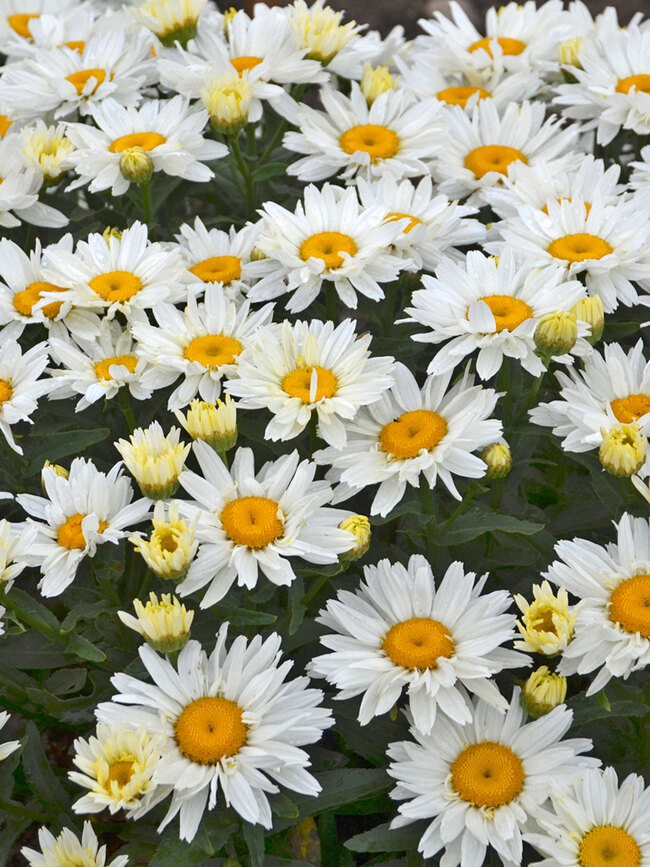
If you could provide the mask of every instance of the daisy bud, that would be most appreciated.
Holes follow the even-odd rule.
[[[534,600],[530,605],[521,594],[514,595],[514,600],[523,615],[522,620],[516,622],[523,641],[515,641],[514,646],[521,650],[552,656],[564,651],[572,639],[579,606],[569,606],[567,590],[561,586],[555,596],[548,581],[544,581],[541,585],[532,585]]]
[[[569,65],[581,68],[579,57],[580,49],[584,41],[582,37],[572,38],[558,44],[557,50],[559,62],[563,65]]]
[[[254,247],[252,250],[250,255],[251,261],[260,261],[269,257],[258,247]]]
[[[153,161],[149,154],[140,146],[133,146],[122,151],[119,162],[120,170],[124,178],[130,182],[138,184],[143,184],[151,179],[154,169]]]
[[[55,182],[73,165],[69,155],[75,150],[75,146],[65,135],[65,128],[62,123],[57,126],[48,126],[41,120],[37,120],[35,127],[22,129],[23,142],[22,146],[23,158],[27,167],[31,169],[45,181]]]
[[[247,121],[249,109],[253,93],[252,87],[247,78],[233,70],[232,74],[228,73],[218,78],[213,78],[209,87],[202,88],[200,92],[201,99],[209,115],[212,128],[217,132],[226,135],[236,135]]]
[[[133,10],[138,20],[152,31],[166,47],[173,47],[178,41],[183,49],[187,43],[196,36],[198,20],[208,0],[181,0],[149,0]]]
[[[220,454],[226,452],[236,444],[238,434],[236,412],[236,403],[227,394],[224,401],[218,399],[216,404],[195,399],[191,402],[186,416],[178,409],[173,410],[177,419],[190,436],[195,440],[199,439],[205,441]]]
[[[139,633],[157,652],[168,653],[182,649],[189,639],[191,625],[194,615],[193,611],[188,612],[183,604],[177,598],[167,594],[162,594],[159,602],[155,593],[151,592],[149,596],[149,600],[144,606],[139,599],[133,599],[133,604],[137,618],[123,611],[118,611],[118,616],[124,625]]]
[[[390,72],[388,66],[382,65],[375,67],[368,63],[364,65],[360,86],[361,90],[370,106],[377,97],[386,92],[395,88],[400,77],[394,77]]]
[[[110,246],[109,238],[113,237],[121,241],[121,239],[123,232],[119,230],[115,227],[107,226],[102,233],[102,236],[106,242]]]
[[[512,467],[512,454],[509,446],[505,441],[492,443],[485,448],[481,453],[480,457],[486,463],[488,468],[485,474],[487,478],[497,479],[506,477],[509,473]]]
[[[647,437],[640,432],[635,424],[617,424],[608,431],[601,427],[602,440],[599,450],[599,458],[602,466],[613,475],[620,477],[631,477],[639,471],[645,462],[647,451]]]
[[[143,495],[152,500],[162,500],[173,496],[178,487],[178,477],[184,468],[184,464],[191,446],[179,442],[180,430],[174,427],[166,438],[158,421],[153,423],[146,430],[137,427],[129,438],[130,442],[120,439],[115,445],[129,471],[136,480]]]
[[[236,7],[231,6],[224,12],[223,19],[223,25],[224,33],[226,40],[229,40],[230,36],[231,23],[238,11]]]
[[[547,666],[542,666],[531,674],[524,685],[521,697],[522,706],[531,718],[536,719],[546,714],[565,701],[567,689],[567,681],[566,677],[551,673]]]
[[[46,460],[43,466],[43,470],[49,467],[53,468],[56,473],[56,475],[67,479],[69,476],[69,471],[61,465],[53,464],[48,460]],[[43,493],[47,495],[43,478],[41,475],[41,488]]]
[[[600,296],[595,295],[580,300],[571,308],[571,312],[575,315],[577,319],[589,324],[591,329],[591,334],[586,338],[593,346],[601,337],[603,332],[605,320],[603,306]]]
[[[327,6],[323,6],[322,0],[318,0],[309,7],[303,0],[293,3],[291,18],[292,29],[300,45],[307,50],[307,58],[320,61],[324,66],[328,64],[338,53],[355,35],[356,21],[351,21],[341,26],[342,13]]]
[[[575,345],[578,335],[578,328],[575,314],[560,310],[553,313],[546,314],[539,319],[534,334],[534,340],[537,348],[544,356],[553,356],[562,355],[570,351]]]
[[[366,553],[370,545],[371,533],[371,528],[369,520],[366,516],[360,515],[353,515],[343,520],[337,527],[351,534],[355,537],[357,544],[351,549],[341,554],[340,559],[344,562],[351,562],[359,559]]]
[[[161,579],[179,581],[185,577],[198,548],[198,542],[195,538],[194,524],[188,524],[179,517],[178,503],[173,502],[168,505],[159,501],[155,506],[152,522],[154,529],[148,541],[136,535],[129,536],[129,540],[134,546],[136,551],[140,553],[148,567]]]

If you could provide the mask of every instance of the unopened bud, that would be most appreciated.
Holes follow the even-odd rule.
[[[544,356],[553,356],[562,355],[570,351],[575,345],[578,335],[578,328],[575,314],[561,310],[542,316],[538,321],[534,334],[534,340],[537,348]]]
[[[119,240],[121,239],[123,232],[114,227],[107,226],[102,233],[102,236],[108,245],[110,237],[113,237]]]
[[[154,164],[150,155],[141,146],[134,146],[121,152],[119,164],[121,172],[124,178],[133,183],[140,184],[145,183],[151,179],[154,169]]]
[[[567,678],[550,672],[547,666],[542,666],[532,673],[524,685],[521,698],[523,707],[531,718],[536,719],[546,714],[565,701],[567,690]]]
[[[236,135],[247,122],[249,109],[253,95],[253,90],[247,76],[241,75],[233,69],[232,71],[212,80],[209,86],[201,89],[200,94],[201,99],[210,117],[210,124],[215,131],[227,135]]]
[[[557,51],[560,64],[565,65],[569,65],[581,68],[579,57],[581,47],[584,41],[582,37],[577,37],[565,41],[558,44]]]
[[[368,550],[370,544],[371,534],[371,528],[369,520],[366,516],[360,515],[354,515],[343,520],[338,526],[355,537],[357,544],[351,549],[340,555],[340,560],[349,562],[354,561],[362,557]]]
[[[62,466],[57,464],[53,464],[48,460],[46,460],[43,466],[43,470],[49,467],[54,469],[56,475],[62,477],[66,479],[69,477],[69,472],[66,468]],[[41,475],[41,487],[44,493],[46,493],[43,477]]]
[[[254,247],[252,250],[250,255],[251,261],[260,261],[269,257],[258,247]]]
[[[226,395],[225,401],[217,400],[216,404],[194,399],[190,404],[186,416],[178,409],[173,410],[177,419],[192,438],[203,440],[218,452],[223,453],[232,448],[236,443],[238,434],[236,405],[230,395]]]
[[[571,312],[575,315],[576,319],[588,323],[592,332],[586,338],[593,346],[601,337],[603,332],[605,320],[603,305],[600,296],[595,295],[580,300],[571,308]]]
[[[607,432],[605,428],[601,428],[602,440],[599,450],[599,458],[602,466],[613,475],[620,477],[631,477],[639,471],[645,462],[647,451],[647,437],[641,433],[635,424],[617,424]]]
[[[128,538],[147,565],[160,579],[179,582],[185,577],[198,548],[198,541],[195,536],[196,518],[191,524],[180,518],[178,502],[173,502],[168,505],[160,501],[155,506],[152,520],[153,530],[149,539],[142,538],[138,535],[133,535]]]
[[[377,97],[386,92],[395,88],[399,79],[391,74],[387,66],[380,66],[374,67],[367,62],[363,69],[360,85],[361,90],[370,106]]]
[[[484,448],[480,456],[487,465],[486,477],[495,479],[507,477],[512,467],[512,455],[509,445],[505,442],[496,442]]]
[[[135,617],[123,611],[118,611],[118,616],[122,623],[140,634],[155,651],[163,653],[168,653],[182,649],[189,639],[191,625],[194,615],[193,611],[188,612],[184,605],[177,598],[167,594],[161,594],[160,602],[153,591],[149,596],[149,600],[144,606],[139,599],[133,599],[133,605],[137,616]]]

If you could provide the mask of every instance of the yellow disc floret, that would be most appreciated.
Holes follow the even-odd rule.
[[[143,132],[139,133],[133,133],[121,136],[114,140],[109,146],[109,151],[113,153],[121,153],[126,150],[135,147],[139,147],[146,151],[150,151],[166,142],[165,136],[155,132]]]
[[[501,49],[503,56],[516,56],[521,54],[526,48],[526,44],[520,40],[509,37],[484,37],[469,46],[468,51],[472,53],[481,49],[486,51],[491,58],[493,58],[492,47],[492,42],[496,41]]]
[[[399,149],[400,140],[396,132],[388,127],[373,124],[357,125],[341,134],[338,142],[345,153],[350,154],[361,151],[370,154],[371,160],[391,158],[396,155]]]
[[[444,437],[448,430],[446,420],[437,413],[429,410],[420,409],[402,414],[398,419],[385,425],[379,433],[379,443],[384,452],[398,459],[404,459],[416,457],[422,450],[431,451]]]
[[[477,86],[459,86],[446,88],[436,93],[438,100],[453,105],[457,105],[465,108],[470,98],[478,93],[478,101],[492,97],[491,93]]]
[[[450,631],[440,622],[430,618],[415,617],[393,625],[387,633],[382,644],[383,651],[396,665],[412,670],[422,670],[436,668],[439,657],[450,658],[454,651],[454,644]]]
[[[451,784],[462,799],[478,807],[495,808],[511,802],[522,791],[525,777],[521,759],[508,747],[490,740],[466,747],[456,758],[451,769]]]
[[[242,721],[242,711],[236,703],[222,697],[204,697],[193,701],[184,708],[175,724],[175,739],[181,754],[191,761],[206,765],[218,764],[222,759],[235,755],[247,742],[248,726]]]
[[[263,548],[282,536],[284,525],[281,511],[277,502],[265,497],[248,496],[235,499],[227,503],[220,515],[222,527],[228,539],[238,545],[244,546],[255,549]]]
[[[110,371],[111,366],[125,366],[130,373],[134,373],[137,365],[137,360],[134,356],[128,355],[123,355],[108,358],[95,363],[94,368],[97,378],[105,381],[114,379]]]
[[[631,394],[624,398],[618,398],[610,402],[610,406],[613,413],[619,422],[627,424],[631,424],[646,414],[650,412],[650,395],[642,393]]]
[[[641,851],[635,839],[626,831],[620,827],[609,825],[596,825],[582,839],[579,849],[579,867],[641,867]]]
[[[331,370],[315,365],[314,367],[302,368],[297,368],[291,371],[283,378],[282,385],[283,391],[292,397],[299,398],[304,404],[314,404],[325,398],[331,398],[336,394],[338,383],[337,378]],[[314,377],[314,371],[316,375],[314,388],[312,388]]]
[[[650,638],[650,574],[639,574],[622,582],[615,588],[610,597],[609,604],[610,619],[628,632],[638,634],[645,638]]]
[[[464,161],[464,166],[480,179],[489,172],[495,172],[507,175],[509,165],[514,162],[522,162],[527,165],[527,158],[522,152],[512,147],[500,145],[485,145],[474,149],[467,154]]]
[[[185,358],[190,361],[199,363],[205,367],[210,369],[233,363],[236,356],[242,352],[242,345],[236,338],[223,334],[211,334],[195,338],[186,346],[183,353]]]
[[[7,21],[10,27],[20,36],[26,39],[31,39],[31,32],[29,26],[29,22],[40,17],[38,14],[31,13],[19,13],[8,16]]]
[[[79,513],[75,513],[67,518],[65,522],[57,528],[57,541],[60,546],[70,549],[84,549],[87,543],[82,528],[82,522],[86,515]],[[104,521],[99,521],[97,532],[101,534],[109,524]]]
[[[263,62],[263,58],[258,56],[238,56],[240,57],[231,58],[230,62],[237,72],[240,77],[241,77],[244,71],[249,71],[258,65]]]
[[[106,76],[106,71],[99,68],[92,68],[73,73],[65,77],[76,89],[78,96],[82,94],[86,85],[92,78],[96,81],[95,85],[90,93],[94,93],[105,80]]]
[[[142,282],[136,274],[126,271],[118,270],[99,275],[91,279],[88,284],[94,292],[107,302],[111,303],[128,301],[142,289]]]
[[[592,259],[600,259],[612,253],[613,249],[607,241],[595,235],[587,233],[576,233],[563,236],[552,241],[547,248],[549,254],[553,257],[571,262],[580,262]]]
[[[650,94],[650,74],[638,74],[619,79],[615,91],[626,94],[633,88],[638,92]]]
[[[228,284],[241,278],[241,258],[228,255],[206,258],[188,269],[203,282],[210,282]]]
[[[321,232],[310,236],[301,244],[300,251],[301,258],[306,261],[310,258],[317,258],[323,261],[327,269],[335,269],[344,264],[345,259],[342,253],[353,257],[357,252],[357,245],[353,238],[346,234],[335,232]]]
[[[500,333],[505,330],[513,331],[526,320],[531,318],[533,314],[532,308],[525,302],[521,299],[506,295],[489,295],[477,299],[487,304],[491,311],[495,320],[495,331]]]

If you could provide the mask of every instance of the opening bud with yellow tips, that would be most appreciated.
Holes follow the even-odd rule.
[[[225,400],[218,399],[216,404],[197,399],[193,399],[185,416],[178,408],[174,410],[177,420],[194,440],[200,439],[206,442],[219,453],[225,453],[236,444],[238,434],[236,405],[230,395],[226,395]]]
[[[235,69],[217,78],[213,78],[208,86],[201,89],[199,95],[209,115],[212,128],[218,133],[230,136],[237,134],[246,123],[253,95],[253,89],[245,73],[240,75]]]
[[[480,457],[487,465],[487,470],[485,474],[487,478],[498,479],[506,477],[509,473],[512,467],[512,455],[509,445],[504,441],[489,444],[481,453]]]
[[[611,474],[618,477],[630,477],[638,473],[646,460],[648,440],[646,436],[641,434],[636,424],[616,424],[608,432],[605,428],[601,429],[602,440],[599,450],[599,459],[602,466]]]
[[[146,429],[136,428],[128,441],[120,439],[115,445],[129,471],[137,482],[143,495],[152,500],[162,500],[171,497],[178,488],[178,478],[183,469],[191,445],[179,442],[180,430],[174,427],[166,437],[159,423],[155,421]]]
[[[182,649],[188,641],[194,614],[193,610],[188,612],[184,605],[176,597],[169,594],[162,594],[159,602],[155,593],[151,592],[145,605],[138,599],[133,600],[136,618],[124,611],[118,611],[118,616],[124,625],[139,633],[155,651],[162,653],[168,653]]]
[[[120,241],[123,233],[115,227],[107,226],[102,233],[102,236],[106,242],[106,243],[110,245],[109,239],[113,237]]]
[[[198,548],[198,542],[195,537],[196,519],[189,523],[179,517],[179,506],[177,502],[166,503],[156,502],[152,522],[154,530],[148,540],[135,535],[130,536],[129,540],[134,546],[136,551],[140,553],[148,567],[161,579],[166,580],[181,581],[185,576]]]
[[[336,11],[330,7],[323,4],[322,0],[317,0],[310,6],[303,0],[295,0],[291,8],[290,23],[298,42],[307,52],[306,57],[327,65],[350,41],[359,29],[354,20],[341,25],[342,12]]]
[[[515,641],[514,645],[517,649],[552,656],[563,652],[572,640],[578,611],[581,605],[570,606],[566,589],[561,586],[555,595],[550,584],[546,580],[540,585],[532,584],[534,600],[531,604],[521,595],[516,593],[514,600],[523,615],[522,620],[516,622],[523,641]]]
[[[560,310],[553,313],[546,314],[539,319],[534,334],[534,341],[539,352],[548,357],[563,355],[571,351],[575,345],[578,335],[577,317],[573,313]]]
[[[138,184],[144,184],[150,180],[154,171],[154,164],[150,155],[140,146],[135,146],[126,149],[121,152],[119,163],[120,170],[124,178],[130,182]]]
[[[562,42],[558,44],[557,51],[559,62],[563,65],[569,65],[581,68],[579,57],[581,47],[584,41],[583,37],[577,37]],[[570,75],[570,80],[575,81],[574,77]]]
[[[546,714],[565,701],[567,690],[567,678],[551,672],[547,666],[541,666],[530,675],[523,687],[521,698],[522,705],[527,713],[531,718],[536,719]]]
[[[49,467],[53,468],[56,473],[56,475],[67,479],[69,476],[69,472],[66,468],[62,466],[57,464],[53,464],[48,460],[46,460],[43,465],[43,469]],[[42,476],[41,477],[41,487],[44,493],[47,495],[45,487]]]
[[[376,98],[387,91],[395,89],[400,76],[393,76],[390,72],[388,66],[382,65],[375,67],[366,62],[363,69],[360,85],[361,90],[369,105],[373,103]]]
[[[586,323],[590,326],[590,334],[584,337],[593,345],[602,337],[605,321],[603,305],[600,296],[594,294],[594,296],[582,299],[571,308],[571,312],[575,315],[577,319]]]
[[[341,522],[337,527],[353,535],[357,541],[354,547],[340,555],[341,562],[351,562],[359,559],[366,553],[370,546],[371,534],[371,527],[369,519],[365,516],[361,515],[352,515]]]
[[[138,20],[156,35],[165,46],[172,47],[177,41],[184,49],[190,40],[196,36],[199,18],[208,0],[146,0],[148,1],[134,8],[133,12]]]

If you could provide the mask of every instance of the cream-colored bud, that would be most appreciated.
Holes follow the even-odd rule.
[[[512,455],[509,445],[504,441],[502,442],[496,442],[486,447],[481,453],[480,457],[487,465],[486,477],[495,479],[507,477],[512,467]]]
[[[166,580],[181,581],[185,576],[198,548],[198,542],[195,536],[195,526],[199,516],[192,522],[188,523],[179,517],[179,506],[177,502],[166,504],[160,501],[155,504],[152,521],[153,531],[149,539],[144,539],[137,535],[130,536],[129,540],[148,566],[159,578]]]
[[[604,329],[605,319],[603,305],[600,296],[595,295],[580,300],[571,308],[571,312],[575,315],[576,319],[588,323],[590,327],[591,333],[586,339],[593,345],[601,338]]]
[[[254,247],[251,252],[251,261],[260,261],[269,257],[258,247]]]
[[[236,7],[230,6],[224,13],[223,22],[224,34],[226,39],[229,40],[230,38],[231,27],[232,21],[238,11]]]
[[[56,475],[67,479],[69,476],[69,471],[61,465],[53,464],[48,460],[46,460],[43,466],[43,470],[49,467],[53,468],[56,473]],[[42,475],[41,476],[41,487],[44,493],[46,493],[44,482]]]
[[[188,611],[178,599],[168,594],[162,594],[159,602],[155,593],[151,592],[149,596],[149,601],[144,604],[138,599],[133,599],[133,605],[137,616],[135,617],[123,611],[118,611],[118,616],[124,625],[139,633],[156,651],[166,653],[178,650],[185,646],[189,638],[190,630],[194,615],[194,611]]]
[[[184,49],[190,40],[196,36],[199,18],[208,0],[147,0],[141,5],[131,9],[136,18],[153,32],[165,46],[173,47],[177,41]]]
[[[524,685],[521,698],[522,704],[528,715],[534,719],[538,718],[546,714],[565,701],[567,690],[567,678],[550,672],[547,666],[542,666],[531,674]]]
[[[562,355],[570,351],[575,345],[578,335],[578,328],[575,314],[560,310],[553,313],[546,314],[539,319],[534,334],[534,340],[537,348],[544,356],[553,356]]]
[[[558,44],[557,51],[559,62],[563,65],[569,65],[581,68],[579,57],[581,47],[584,41],[583,37],[577,37],[565,41]]]
[[[564,651],[572,639],[578,611],[581,605],[569,606],[568,595],[565,587],[560,587],[555,595],[548,581],[544,580],[541,585],[532,584],[534,600],[531,604],[520,594],[514,595],[514,600],[523,615],[521,621],[517,621],[517,626],[524,641],[515,641],[513,646],[522,650],[552,656]]]
[[[322,0],[318,0],[308,7],[304,0],[295,0],[291,8],[290,21],[294,34],[300,46],[307,51],[307,58],[317,60],[326,66],[354,36],[357,28],[355,21],[351,21],[344,25],[340,24],[343,14],[339,11],[334,11],[330,6],[324,6]]]
[[[642,467],[646,458],[648,441],[646,436],[641,434],[636,424],[616,424],[608,432],[605,428],[601,428],[602,441],[599,450],[599,459],[603,467],[614,476],[621,477],[630,477],[636,474]]]
[[[370,63],[365,63],[363,70],[360,85],[361,90],[370,106],[376,98],[387,91],[395,89],[399,80],[399,76],[393,76],[390,72],[388,66],[381,65],[374,68]]]
[[[343,561],[355,561],[364,555],[367,551],[370,545],[371,535],[371,528],[369,519],[365,516],[361,515],[353,515],[343,520],[338,526],[355,537],[357,543],[353,548],[341,554],[339,558]]]
[[[240,74],[235,69],[217,78],[213,78],[208,86],[201,89],[199,95],[210,117],[210,122],[214,130],[225,135],[236,135],[247,122],[249,109],[253,95],[253,90],[245,71]]]
[[[168,436],[164,436],[160,424],[155,421],[146,429],[136,428],[128,441],[120,439],[115,445],[130,473],[134,476],[144,496],[153,500],[162,500],[173,496],[178,487],[178,480],[191,446],[179,442],[180,432],[179,428],[172,428]]]
[[[120,170],[124,178],[132,183],[141,184],[145,183],[151,179],[154,169],[154,164],[150,155],[141,146],[135,146],[121,151],[119,163]]]
[[[190,404],[186,416],[178,409],[173,410],[177,419],[190,436],[194,439],[204,440],[218,452],[223,453],[232,448],[236,443],[238,434],[236,405],[229,394],[224,401],[218,399],[216,404],[194,399]]]

